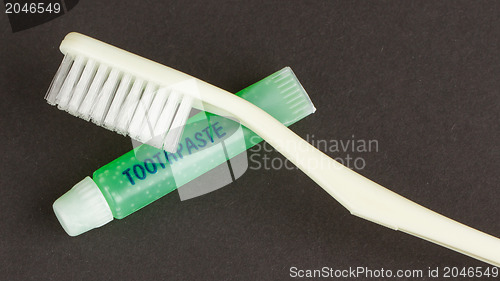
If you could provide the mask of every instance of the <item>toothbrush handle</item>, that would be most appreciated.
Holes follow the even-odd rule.
[[[432,242],[496,266],[500,266],[500,239],[467,226],[437,213],[403,197],[389,190],[342,165],[315,148],[286,127],[279,124],[273,124],[272,130],[265,130],[273,133],[268,135],[263,132],[261,136],[276,149],[291,161],[352,213],[352,214],[395,230],[399,230]]]
[[[259,135],[293,163],[351,212],[352,214],[395,230],[399,230],[432,242],[496,266],[500,266],[500,239],[462,224],[437,213],[405,198],[360,175],[329,157],[298,136],[292,131],[265,112],[252,104],[233,95],[221,95],[221,90],[214,87],[203,89],[205,102],[214,105],[229,105],[222,107],[230,114],[239,118],[244,125]]]

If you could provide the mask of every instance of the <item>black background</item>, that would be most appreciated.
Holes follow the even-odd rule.
[[[68,13],[49,22],[21,32],[12,33],[6,14],[0,15],[0,67],[2,160],[0,169],[0,280],[289,280],[289,268],[315,269],[327,266],[343,269],[348,267],[367,266],[373,269],[424,269],[448,266],[464,267],[489,265],[403,233],[394,231],[350,215],[345,209],[300,171],[278,170],[249,170],[237,181],[210,194],[182,202],[175,192],[128,217],[74,238],[64,232],[52,211],[52,202],[85,176],[131,149],[129,139],[79,119],[46,104],[43,97],[62,58],[57,46],[69,31],[78,31],[188,73],[230,91],[237,91],[286,66],[291,66],[316,105],[317,112],[291,127],[302,137],[314,135],[314,139],[376,139],[379,144],[379,152],[349,154],[367,160],[362,174],[400,194],[449,217],[496,236],[500,236],[499,173],[500,4],[496,1],[416,1],[82,1]],[[328,153],[333,157],[345,157],[347,153]],[[268,157],[282,157],[273,151]]]

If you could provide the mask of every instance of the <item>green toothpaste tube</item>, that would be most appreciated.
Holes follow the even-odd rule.
[[[211,170],[215,170],[230,160],[239,159],[238,162],[231,162],[233,167],[240,163],[246,164],[246,157],[241,158],[243,152],[262,141],[258,136],[235,120],[205,112],[200,112],[188,120],[176,152],[172,154],[144,143],[94,172],[92,178],[86,177],[53,203],[53,209],[64,230],[71,236],[75,236],[108,223],[114,218],[121,219],[180,187],[179,192]],[[289,67],[287,67],[242,90],[235,94],[258,106],[287,126],[292,124],[314,112],[315,109],[307,94]],[[214,189],[206,182],[206,187],[202,185],[192,195],[192,190],[185,192],[190,198],[209,192]],[[240,169],[238,173],[242,174],[244,170]]]

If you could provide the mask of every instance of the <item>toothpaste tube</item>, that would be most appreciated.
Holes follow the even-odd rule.
[[[94,172],[92,178],[86,177],[53,203],[53,209],[64,230],[71,236],[75,236],[108,223],[114,218],[121,219],[176,189],[187,184],[245,151],[263,140],[256,134],[232,119],[204,112],[200,112],[188,120],[176,152],[172,153],[144,144],[134,149]],[[315,109],[306,93],[291,70],[287,67],[244,89],[236,94],[260,107],[284,124],[288,126],[314,112]],[[210,191],[208,186],[206,192],[202,190],[200,194]]]

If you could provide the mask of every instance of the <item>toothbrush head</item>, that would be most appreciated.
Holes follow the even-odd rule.
[[[195,78],[162,65],[78,33],[69,33],[59,47],[65,56],[49,88],[45,98],[49,104],[56,105],[60,109],[114,131],[170,152],[176,151],[185,124],[193,106],[204,111]]]

